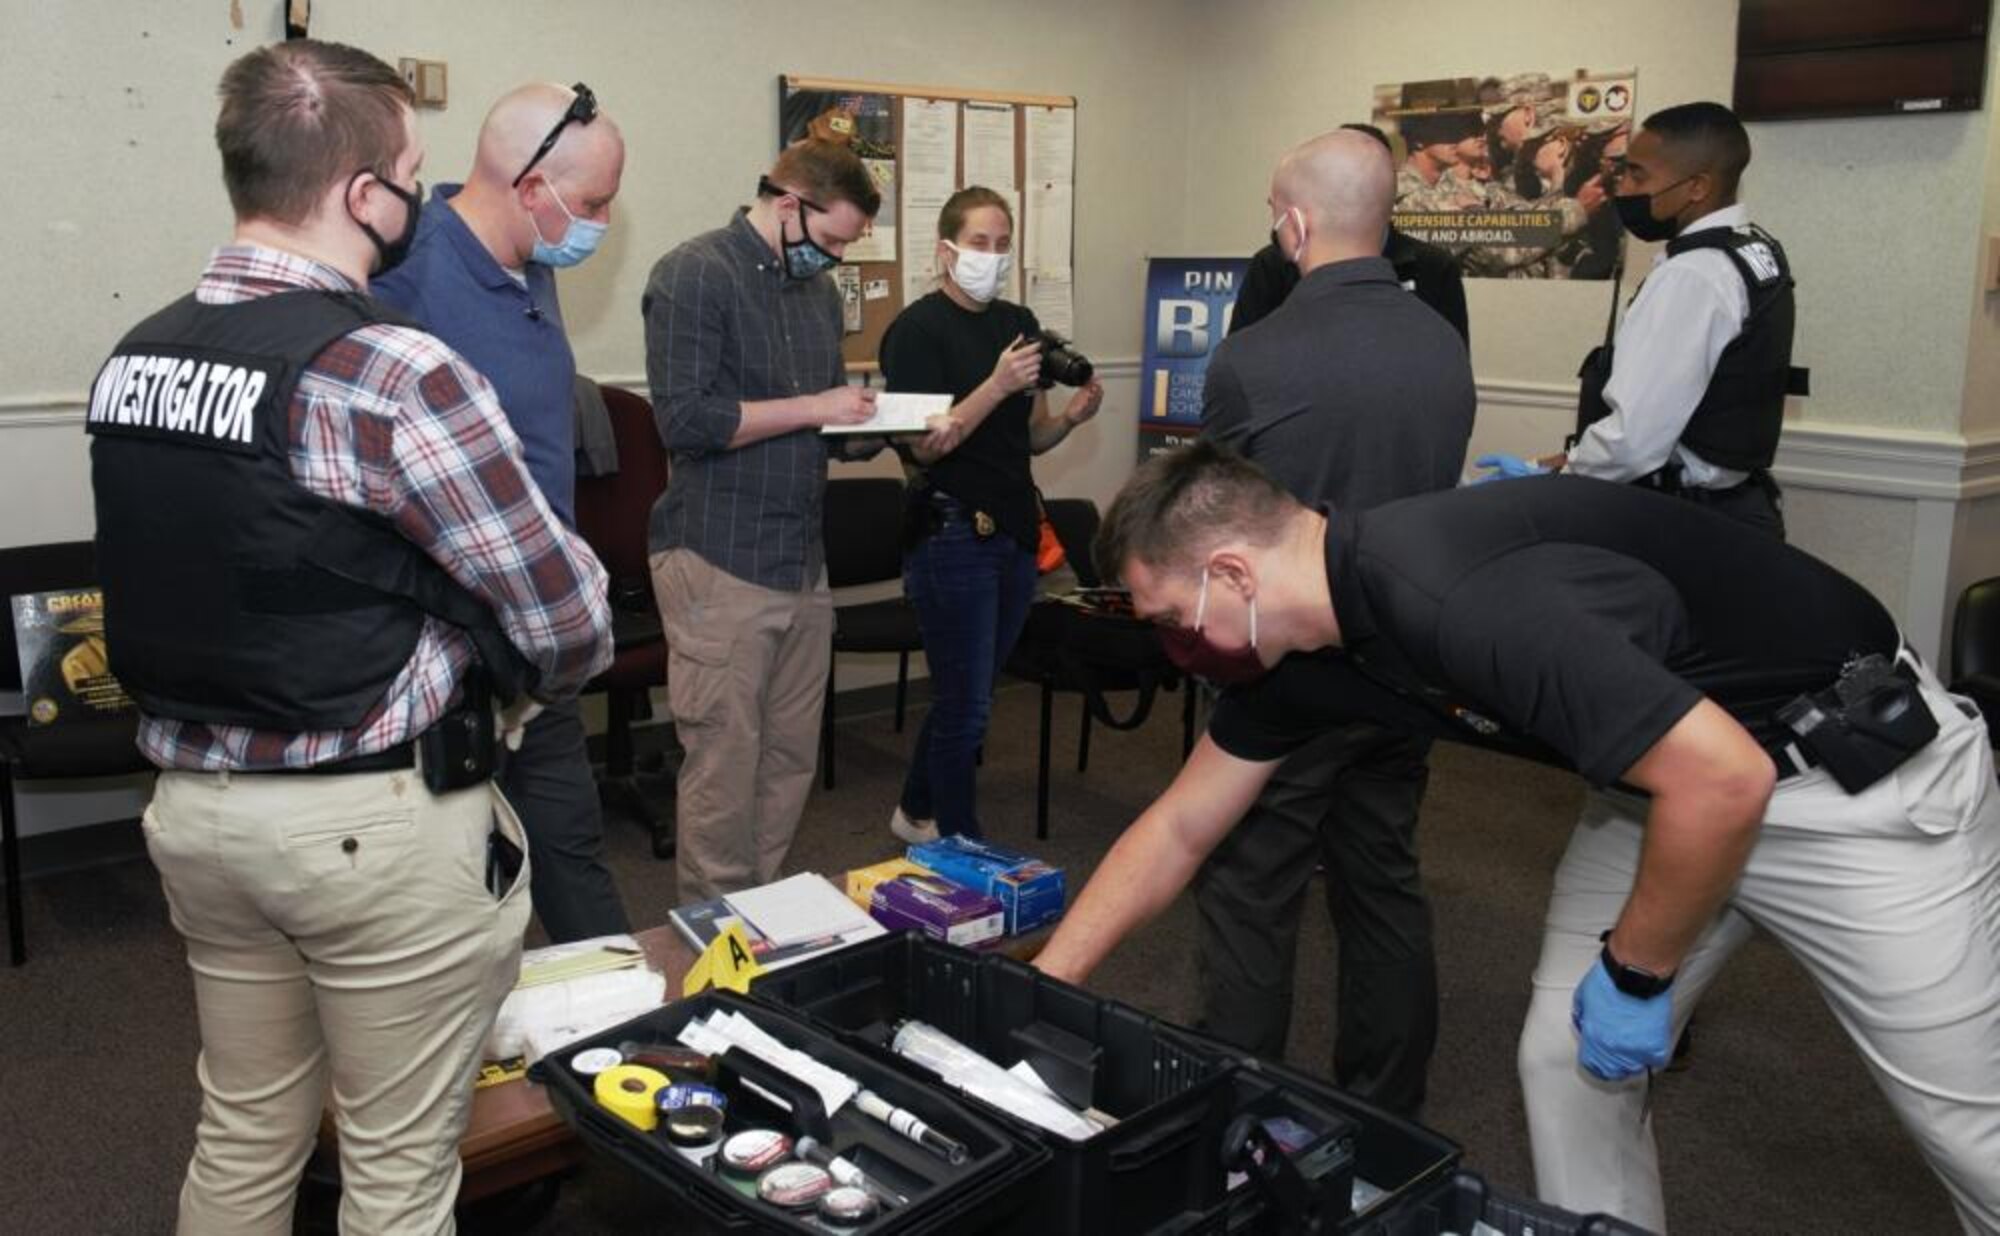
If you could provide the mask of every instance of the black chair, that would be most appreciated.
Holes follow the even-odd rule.
[[[1987,721],[1990,738],[1997,748],[2000,743],[2000,683],[2000,576],[1975,582],[1963,592],[1957,604],[1952,629],[1952,691],[1973,698]]]
[[[823,510],[825,560],[829,586],[837,589],[900,580],[902,575],[905,486],[894,478],[846,478],[831,480],[827,485]],[[900,734],[905,722],[910,655],[923,649],[916,611],[905,597],[836,606],[832,653],[895,653],[899,657],[893,728]],[[821,757],[823,786],[834,789],[834,732],[835,666],[830,660],[822,722]]]
[[[29,727],[24,716],[0,716],[0,867],[4,867],[5,907],[9,933],[11,965],[21,966],[26,960],[15,782],[20,781],[60,780],[129,775],[155,771],[135,747],[137,712],[129,709],[109,717],[84,719],[50,726]],[[97,581],[93,541],[77,541],[0,550],[0,597],[93,586]],[[23,691],[11,605],[7,617],[0,621],[0,694]]]
[[[651,584],[648,549],[648,523],[652,506],[667,484],[669,464],[648,400],[628,390],[601,386],[619,456],[619,471],[608,476],[579,476],[575,500],[578,531],[606,568],[612,605],[614,662],[583,689],[606,694],[607,716],[603,769],[599,777],[600,797],[648,827],[655,857],[672,857],[676,842],[672,821],[656,812],[638,784],[633,738],[633,721],[651,716],[650,691],[667,683],[667,647]]]
[[[1077,768],[1087,772],[1092,725],[1097,721],[1122,732],[1137,729],[1149,719],[1157,691],[1180,689],[1185,679],[1167,658],[1153,625],[1134,618],[1086,610],[1058,599],[1045,598],[1032,605],[1023,633],[1005,667],[1008,674],[1038,684],[1040,692],[1036,837],[1047,839],[1051,772],[1051,736],[1054,696],[1059,692],[1077,692],[1082,700]],[[1089,499],[1044,499],[1044,509],[1080,586],[1103,586],[1090,551],[1099,521],[1097,509]],[[1183,758],[1192,749],[1196,692],[1188,688],[1183,706]],[[1111,710],[1106,693],[1136,693],[1133,709],[1122,719]]]

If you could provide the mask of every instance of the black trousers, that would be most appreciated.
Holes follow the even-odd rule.
[[[612,876],[603,861],[602,812],[577,701],[551,705],[527,724],[519,751],[504,752],[499,779],[501,789],[518,814],[528,839],[533,908],[552,944],[631,930]]]
[[[1202,1029],[1261,1056],[1282,1059],[1291,1022],[1299,924],[1316,862],[1326,867],[1325,895],[1338,938],[1337,1028],[1331,1072],[1339,1086],[1395,1112],[1415,1116],[1425,1100],[1427,1066],[1437,1038],[1438,996],[1431,913],[1420,882],[1414,832],[1427,780],[1429,741],[1371,725],[1353,725],[1324,735],[1283,762],[1257,803],[1205,863],[1195,880]]]
[[[1753,529],[1769,534],[1782,542],[1787,538],[1782,511],[1782,495],[1779,485],[1766,473],[1758,473],[1749,480],[1725,490],[1672,487],[1663,491],[1729,517]]]

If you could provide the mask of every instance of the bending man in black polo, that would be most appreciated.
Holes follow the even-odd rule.
[[[1405,291],[1380,248],[1393,197],[1394,171],[1385,147],[1365,134],[1337,130],[1300,144],[1280,161],[1269,187],[1275,234],[1304,279],[1285,303],[1252,332],[1231,334],[1210,363],[1204,398],[1203,436],[1246,454],[1302,502],[1358,510],[1458,483],[1477,399],[1465,345],[1441,317]],[[1326,869],[1325,896],[1339,942],[1333,1075],[1343,1087],[1404,1115],[1420,1111],[1437,1027],[1437,985],[1430,910],[1420,882],[1414,832],[1428,773],[1429,739],[1362,721],[1322,733],[1280,765],[1248,818],[1212,855],[1195,882],[1202,1028],[1268,1058],[1283,1058],[1291,1016],[1299,924],[1316,861]],[[1183,667],[1226,685],[1230,666],[1205,666],[1197,658]]]
[[[1124,935],[1163,909],[1256,797],[1277,761],[1323,729],[1360,717],[1512,749],[1651,796],[1602,796],[1617,808],[1585,813],[1556,875],[1520,1058],[1540,1193],[1552,1203],[1662,1228],[1665,1216],[1646,1094],[1650,1070],[1666,1063],[1676,1030],[1752,923],[1766,928],[1805,967],[1948,1190],[1968,1230],[2000,1230],[2000,803],[1982,721],[1902,648],[1893,620],[1864,589],[1813,558],[1685,502],[1611,483],[1555,476],[1408,499],[1357,515],[1330,517],[1298,505],[1252,464],[1201,443],[1143,465],[1104,519],[1096,560],[1125,579],[1138,612],[1228,656],[1249,652],[1274,673],[1228,693],[1180,777],[1112,847],[1036,964],[1059,979],[1081,980]]]

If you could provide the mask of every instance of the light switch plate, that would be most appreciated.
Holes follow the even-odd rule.
[[[447,101],[447,64],[443,61],[426,60],[419,62],[417,83],[415,89],[418,105],[443,108]]]
[[[439,60],[427,60],[403,56],[398,62],[398,72],[412,91],[417,106],[442,108],[447,104],[448,90],[447,62]]]

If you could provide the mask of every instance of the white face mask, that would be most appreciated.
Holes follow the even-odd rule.
[[[1011,268],[1012,254],[961,249],[949,240],[945,244],[955,256],[951,271],[952,280],[974,301],[983,304],[995,299]]]

